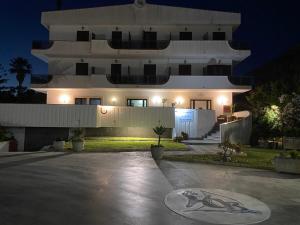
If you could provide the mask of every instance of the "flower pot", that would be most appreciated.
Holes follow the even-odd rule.
[[[84,141],[80,141],[76,140],[78,141],[72,141],[72,148],[75,152],[79,152],[84,150]]]
[[[65,141],[54,141],[53,144],[54,149],[57,151],[63,151],[64,149]]]
[[[300,150],[300,137],[284,137],[283,139],[283,143],[284,149],[296,150]]]
[[[162,147],[155,146],[151,146],[151,154],[154,160],[158,160],[162,159],[163,154],[164,150],[164,148]]]
[[[277,172],[290,173],[296,174],[300,174],[300,159],[285,158],[277,157],[274,159],[274,163],[275,169]]]

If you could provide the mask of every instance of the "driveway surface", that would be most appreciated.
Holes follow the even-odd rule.
[[[78,154],[56,153],[40,153],[4,153],[0,155],[0,225],[52,225],[56,224],[73,225],[190,225],[198,224],[208,225],[208,223],[191,220],[177,214],[167,208],[164,203],[164,199],[167,194],[176,189],[187,188],[206,188],[221,189],[248,195],[265,203],[271,210],[272,215],[270,219],[260,224],[265,225],[300,225],[300,176],[285,175],[258,170],[198,164],[192,164],[162,161],[157,165],[151,158],[149,153],[88,153]]]

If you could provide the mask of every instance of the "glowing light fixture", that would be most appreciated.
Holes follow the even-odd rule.
[[[66,95],[61,95],[59,98],[60,103],[63,104],[68,104],[70,101],[70,96]]]
[[[114,97],[111,99],[112,103],[116,103],[117,102],[117,98],[115,97]]]
[[[162,102],[162,98],[158,96],[154,96],[152,99],[152,102],[155,104],[161,104]]]
[[[181,97],[177,97],[175,101],[177,105],[182,105],[184,103],[184,99]]]
[[[217,103],[220,105],[226,105],[228,102],[228,98],[224,96],[219,96],[217,99]]]

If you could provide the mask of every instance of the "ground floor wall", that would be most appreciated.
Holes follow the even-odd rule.
[[[90,98],[101,98],[101,105],[127,106],[128,102],[127,99],[143,99],[147,100],[147,106],[154,107],[159,107],[163,106],[170,107],[174,106],[177,108],[185,108],[187,109],[192,107],[191,100],[211,100],[211,109],[216,111],[216,116],[223,114],[223,105],[232,105],[232,91],[218,90],[177,90],[155,89],[123,89],[62,89],[48,90],[47,95],[47,104],[75,104],[75,98],[86,98],[88,103]],[[204,104],[203,107],[207,107]]]
[[[152,128],[134,127],[126,127],[122,128],[87,128],[85,131],[85,136],[88,137],[138,137],[153,138],[158,136],[154,133]],[[172,138],[172,128],[168,128],[162,137],[167,138]]]

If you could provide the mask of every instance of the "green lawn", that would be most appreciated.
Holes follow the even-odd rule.
[[[164,156],[165,160],[175,161],[179,161],[197,163],[201,163],[222,164],[232,166],[236,166],[254,168],[262,169],[273,170],[274,168],[272,161],[274,157],[279,155],[280,150],[269,149],[247,148],[243,148],[242,151],[248,154],[245,156],[232,156],[232,162],[222,162],[219,155],[182,155]]]
[[[150,150],[151,144],[157,144],[157,138],[147,138],[125,137],[96,137],[94,138],[85,138],[85,151],[92,152],[90,151],[105,152],[114,152],[135,151],[143,151]],[[166,151],[177,151],[188,150],[187,146],[181,143],[177,143],[170,139],[162,139],[161,143],[164,147]],[[67,149],[71,149],[71,142],[67,142],[66,147]]]

